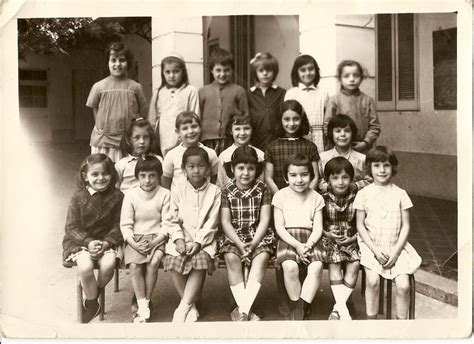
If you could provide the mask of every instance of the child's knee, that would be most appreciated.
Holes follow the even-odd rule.
[[[130,271],[132,275],[142,274],[142,268],[141,264],[131,263],[129,266]]]
[[[227,253],[229,254],[225,254],[224,258],[226,263],[226,266],[231,268],[240,267],[242,263],[240,259],[237,255],[232,253]]]
[[[87,258],[81,258],[76,261],[78,272],[81,276],[84,276],[93,274],[94,267],[94,263],[91,259]]]
[[[404,295],[408,294],[410,290],[410,286],[408,278],[398,278],[396,281],[396,285],[397,293],[403,295]]]
[[[299,268],[297,263],[293,261],[289,260],[287,260],[282,263],[282,267],[284,275],[293,278],[299,278]]]
[[[159,268],[162,257],[162,254],[155,254],[153,258],[151,260],[147,265],[147,268],[148,270],[157,271]]]
[[[308,267],[308,274],[314,275],[318,275],[322,272],[323,268],[323,266],[322,262],[318,261],[314,262],[312,262]]]
[[[380,278],[378,274],[374,273],[367,273],[366,276],[366,287],[370,289],[374,289],[378,290],[380,285]]]

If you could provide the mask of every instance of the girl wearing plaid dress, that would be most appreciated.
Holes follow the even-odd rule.
[[[308,139],[315,143],[320,154],[324,151],[323,131],[324,107],[326,102],[329,97],[327,91],[318,86],[320,79],[320,72],[319,67],[315,59],[309,55],[301,55],[295,59],[291,74],[291,80],[294,87],[288,90],[285,95],[285,100],[294,99],[301,103],[305,112],[309,120],[309,132]]]
[[[83,306],[83,322],[87,323],[99,313],[100,307],[98,297],[113,276],[116,262],[117,249],[123,241],[119,226],[120,214],[123,198],[123,193],[114,187],[118,177],[112,162],[105,154],[91,154],[81,163],[77,183],[79,188],[72,197],[68,210],[63,241],[63,258],[64,264],[77,263],[79,276],[85,295]],[[99,267],[97,279],[94,274],[94,267],[97,263]]]
[[[199,314],[194,304],[201,293],[204,282],[206,271],[212,272],[214,267],[213,259],[216,253],[216,245],[215,236],[218,226],[219,210],[221,202],[221,191],[217,186],[209,182],[210,162],[209,156],[206,150],[199,146],[191,146],[185,150],[182,160],[182,167],[187,177],[187,181],[176,186],[171,192],[171,204],[170,208],[171,216],[169,227],[169,236],[171,237],[166,246],[166,256],[164,262],[164,270],[172,272],[172,277],[175,287],[181,298],[181,302],[176,309],[173,316],[173,322],[190,322],[197,321]]]
[[[264,183],[256,178],[262,169],[261,163],[259,163],[257,153],[253,147],[245,146],[236,149],[232,156],[231,164],[234,180],[223,187],[221,202],[221,224],[223,231],[226,236],[220,250],[226,262],[227,274],[231,290],[237,305],[230,315],[233,321],[261,320],[254,314],[249,313],[260,288],[272,250],[274,239],[273,231],[269,227],[271,215],[271,194]],[[249,267],[249,271],[247,281],[244,279],[243,263]]]
[[[335,304],[328,320],[352,320],[346,304],[356,284],[359,270],[359,249],[357,243],[357,232],[355,224],[355,211],[353,204],[357,192],[351,190],[350,185],[354,177],[354,169],[351,163],[345,157],[335,157],[327,162],[324,169],[324,176],[331,186],[328,191],[322,195],[325,201],[325,207],[323,211],[323,244],[327,251],[327,263],[329,263],[329,277],[331,289],[335,300]],[[344,265],[344,274],[342,271],[342,265]]]
[[[396,296],[397,312],[397,319],[407,319],[409,303],[409,274],[413,274],[421,264],[421,258],[407,240],[410,231],[409,210],[413,205],[405,190],[392,183],[392,177],[397,174],[398,161],[395,155],[384,146],[377,146],[367,154],[366,162],[369,174],[374,178],[374,183],[366,187],[359,192],[354,202],[354,207],[357,211],[357,229],[359,234],[358,241],[360,249],[360,264],[365,267],[366,277],[366,290],[365,294],[367,319],[376,319],[378,312],[379,275],[385,278],[394,280],[397,288]]]
[[[284,284],[290,300],[289,305],[291,320],[303,320],[305,311],[309,308],[319,287],[323,266],[323,260],[326,253],[319,242],[321,238],[323,229],[323,219],[322,210],[324,206],[324,199],[317,192],[310,188],[310,183],[314,176],[313,167],[310,160],[304,154],[295,154],[289,158],[285,168],[287,182],[289,186],[278,191],[274,196],[272,202],[274,209],[274,225],[279,238],[276,257],[283,270]],[[302,285],[299,279],[299,271],[302,267],[307,269],[307,275]]]
[[[318,159],[319,161],[318,147],[312,142],[302,137],[308,134],[309,130],[309,123],[302,106],[297,100],[287,100],[282,104],[280,116],[277,130],[279,138],[271,142],[267,147],[265,154],[265,180],[272,193],[275,194],[279,189],[284,188],[287,184],[287,171],[285,166],[289,157],[298,153],[306,155],[310,162],[312,170],[312,178],[309,184],[310,189],[316,189],[319,177],[318,170]]]

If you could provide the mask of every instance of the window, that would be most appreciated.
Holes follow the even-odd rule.
[[[417,33],[416,15],[408,13],[407,14],[380,14],[376,16],[376,49],[377,53],[376,64],[377,110],[395,110],[399,111],[408,110],[419,110],[418,93],[418,78]]]
[[[19,69],[19,103],[20,107],[26,107],[47,108],[47,70],[33,70]]]

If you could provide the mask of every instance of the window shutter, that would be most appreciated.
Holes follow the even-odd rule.
[[[381,14],[377,16],[377,90],[377,95],[378,101],[393,101],[393,79],[392,68],[393,64],[392,51],[392,18],[390,14]]]
[[[398,14],[398,23],[397,24],[398,34],[398,100],[415,100],[415,65],[414,42],[414,18],[413,14]]]

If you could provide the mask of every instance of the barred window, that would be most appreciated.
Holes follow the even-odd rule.
[[[19,69],[19,103],[20,107],[41,108],[47,108],[47,83],[48,79],[46,70],[35,70]]]

